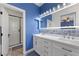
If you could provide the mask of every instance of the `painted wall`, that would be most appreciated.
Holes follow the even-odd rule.
[[[46,28],[48,23],[47,21],[49,20],[52,21],[52,15],[48,15],[48,16],[42,18],[41,24],[41,28]]]
[[[47,3],[43,4],[40,8],[40,14],[49,10],[50,9],[54,8],[52,7],[57,7],[58,4],[61,5],[63,4],[61,3]],[[50,16],[47,16],[43,18],[42,17],[41,25],[42,29],[44,27],[47,27],[47,20],[51,20],[50,21],[53,19],[52,15],[48,15]]]
[[[38,24],[36,20],[33,19],[38,16],[38,15],[48,10],[51,8],[52,9],[53,7],[56,7],[58,4],[61,4],[62,5],[62,3],[46,3],[40,7],[38,7],[35,5],[31,3],[20,3],[19,5],[18,3],[12,3],[12,5],[16,6],[15,6],[23,9],[26,10],[26,26],[27,28],[26,28],[26,39],[27,39],[26,44],[27,45],[27,50],[31,49],[33,47],[33,39],[32,39],[32,35],[39,32],[40,31],[38,30],[38,26],[37,26]],[[59,22],[59,20],[57,20],[57,19],[60,19],[58,18],[57,13],[55,17],[57,17],[57,19],[54,18],[54,17],[49,18],[50,16],[47,16],[47,17],[43,18],[43,20],[42,20],[42,26],[41,27],[47,27],[47,19],[51,20],[51,19],[55,19],[51,22],[51,26],[60,26],[58,22]],[[78,7],[76,7],[76,10]],[[62,13],[60,12],[60,14]],[[56,21],[54,22],[54,21]],[[71,9],[70,9],[71,10]],[[72,10],[73,10],[73,9]],[[52,16],[52,15],[51,16]],[[58,24],[58,25],[57,25]]]
[[[39,15],[39,7],[38,7],[35,5],[31,3],[12,3],[10,4],[23,9],[26,10],[26,40],[27,38],[26,43],[26,47],[27,49],[25,50],[28,50],[32,48],[33,46],[33,36],[32,35],[39,32],[37,28],[37,22],[33,19]]]
[[[46,28],[47,26],[47,20],[46,19],[42,19],[41,23],[40,21],[41,25],[40,27],[42,28]]]
[[[61,5],[63,4],[61,3],[47,3],[43,4],[40,8],[40,13],[42,13],[48,10],[54,8],[52,7],[56,7],[58,4]]]

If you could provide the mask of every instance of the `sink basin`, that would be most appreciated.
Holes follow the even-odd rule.
[[[61,38],[60,40],[67,42],[76,43],[74,44],[79,44],[79,37],[74,37],[76,38],[71,39],[73,38]]]
[[[79,41],[73,40],[72,39],[72,43],[74,43],[79,44]]]

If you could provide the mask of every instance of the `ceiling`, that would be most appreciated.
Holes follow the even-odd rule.
[[[39,7],[43,5],[45,3],[33,3]]]

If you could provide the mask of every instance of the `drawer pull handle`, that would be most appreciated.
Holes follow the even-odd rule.
[[[69,52],[73,52],[72,51],[65,48],[61,48],[64,50]]]

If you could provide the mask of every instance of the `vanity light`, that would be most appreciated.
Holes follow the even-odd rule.
[[[55,11],[68,5],[70,4],[68,3],[63,3],[63,5],[62,7],[59,3],[57,6],[58,7],[53,7],[53,8],[48,10],[48,11],[45,12],[40,15],[40,18],[42,18],[53,13]]]
[[[44,16],[46,16],[46,12],[44,12]]]
[[[53,11],[55,11],[55,7],[53,7]]]
[[[51,11],[53,10],[49,9],[49,13],[53,12]]]
[[[42,13],[42,17],[46,16],[45,15],[45,13]]]
[[[66,6],[66,3],[63,3],[63,7]]]
[[[60,5],[57,5],[57,9],[60,9]]]
[[[49,13],[49,11],[46,11],[46,15],[50,14]]]

